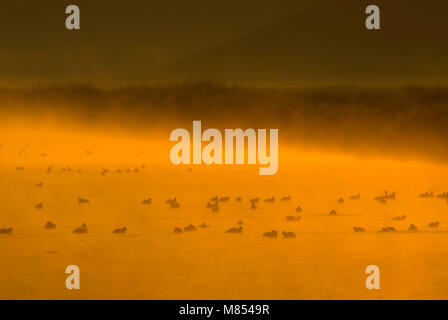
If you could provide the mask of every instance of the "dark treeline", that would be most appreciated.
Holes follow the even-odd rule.
[[[336,148],[346,151],[355,150],[362,153],[377,152],[403,156],[409,155],[442,160],[448,159],[448,128],[448,86],[370,87],[271,88],[229,85],[208,81],[189,81],[191,82],[128,86],[106,89],[84,84],[67,84],[38,86],[24,89],[0,89],[0,109],[3,117],[10,115],[24,115],[28,117],[51,117],[57,120],[63,119],[86,124],[93,128],[97,126],[108,127],[120,126],[128,130],[143,130],[158,127],[171,129],[181,126],[191,129],[191,120],[202,120],[204,126],[221,128],[279,128],[281,141],[294,142],[298,141],[310,147]]]

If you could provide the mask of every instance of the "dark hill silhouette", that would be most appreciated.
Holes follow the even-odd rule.
[[[189,1],[181,0],[159,1],[135,0],[120,1],[100,0],[78,0],[73,3],[56,0],[24,1],[0,0],[0,71],[0,86],[14,86],[44,81],[87,81],[104,82],[108,84],[125,83],[137,80],[146,80],[150,70],[169,64],[206,48],[228,41],[285,16],[290,12],[297,12],[307,3],[315,0],[262,0],[235,0],[217,1],[201,0]],[[68,4],[77,4],[81,9],[81,29],[76,31],[65,30],[65,9]],[[141,70],[146,72],[140,78]]]
[[[381,30],[368,31],[365,27],[365,9],[373,1],[353,0],[322,0],[295,15],[228,43],[205,50],[160,70],[152,76],[156,78],[171,79],[183,79],[202,78],[242,82],[258,82],[270,84],[294,83],[312,84],[389,83],[426,83],[445,82],[448,75],[448,42],[446,38],[448,27],[446,16],[448,9],[448,2],[441,0],[413,1],[401,0],[378,0],[373,2],[381,8]]]

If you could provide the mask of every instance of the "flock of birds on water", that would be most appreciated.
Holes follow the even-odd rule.
[[[213,212],[219,212],[219,203],[231,201],[229,197],[216,197],[211,198],[205,206]],[[175,233],[179,233],[195,231],[199,228],[205,228],[210,227],[205,223],[203,223],[197,227],[191,224],[183,228],[176,227],[174,230]],[[391,200],[395,200],[396,196],[395,192],[390,193],[386,191],[382,195],[375,197],[374,200],[384,204]],[[448,191],[435,196],[432,191],[417,195],[421,198],[434,198],[434,197],[446,200],[448,205]],[[242,233],[243,229],[243,222],[241,219],[238,223],[239,227],[233,227],[225,231],[228,233]],[[263,237],[272,238],[277,238],[280,233],[276,230],[272,230],[262,234]],[[257,209],[257,205],[260,201],[260,197],[250,199],[250,209]],[[176,198],[167,200],[167,203],[171,205],[172,209],[181,207]],[[300,215],[291,215],[286,217],[286,221],[293,222],[300,221],[301,217]],[[296,234],[294,232],[282,231],[283,238],[296,238]],[[398,232],[395,228],[391,226],[385,226],[378,232]],[[366,232],[365,227],[356,226],[352,227],[354,232]],[[405,215],[393,217],[392,221],[403,221],[408,217]],[[439,221],[438,221],[428,223],[428,228],[439,228]],[[417,226],[411,223],[407,231],[416,232],[418,231]],[[351,200],[360,200],[361,196],[360,193],[348,197]],[[276,201],[275,196],[263,200],[266,203],[272,203]],[[333,209],[328,212],[329,217],[338,215],[337,210]],[[292,197],[291,195],[280,198],[280,201],[291,201]],[[301,214],[302,208],[298,205],[295,210],[296,214]],[[345,201],[342,197],[337,200],[337,204],[343,204]],[[234,200],[237,202],[242,202],[242,197],[238,197]]]
[[[230,196],[224,196],[220,197],[215,196],[206,203],[206,208],[212,210],[210,211],[217,214],[220,210],[220,203],[226,202],[230,202]],[[204,222],[200,225],[196,226],[191,224],[185,227],[174,227],[174,234],[181,234],[185,232],[192,232],[198,230],[198,228],[206,228],[211,227]],[[396,196],[395,192],[384,191],[384,193],[374,198],[374,200],[380,203],[385,204],[389,201],[395,200]],[[421,198],[437,198],[446,200],[448,205],[448,192],[444,192],[436,195],[431,191],[417,195]],[[302,208],[298,205],[295,210],[296,215],[292,215],[286,216],[286,221],[291,222],[297,222],[301,220],[301,216]],[[242,234],[244,222],[241,220],[237,222],[238,227],[232,227],[224,232],[231,234]],[[129,173],[137,173],[146,168],[144,164],[139,167],[132,169],[128,168],[124,170],[117,169],[114,173],[119,174],[124,172]],[[165,201],[173,209],[180,209],[180,201],[175,197]],[[73,230],[73,234],[87,234],[88,230],[86,222]],[[250,210],[256,210],[260,202],[260,197],[249,199]],[[276,230],[271,230],[262,234],[263,237],[272,238],[277,238],[280,233]],[[385,226],[377,232],[397,232],[396,228],[392,226]],[[289,231],[282,231],[283,238],[296,238],[296,233]],[[127,227],[122,227],[113,230],[112,234],[125,234],[127,231]],[[43,227],[48,230],[56,228],[56,224],[49,220]],[[0,228],[0,234],[11,234],[14,228],[10,227],[8,228]],[[87,205],[91,202],[87,199],[80,197],[77,204],[83,205]],[[366,232],[365,228],[361,226],[353,226],[353,232]],[[412,222],[408,228],[408,232],[417,232],[418,228]],[[405,215],[393,217],[392,221],[403,221],[408,217]],[[439,221],[435,221],[428,224],[428,228],[439,228]],[[361,196],[360,193],[348,197],[353,201],[360,200]],[[264,200],[265,203],[275,203],[277,199],[273,196]],[[279,201],[292,201],[292,195],[281,197]],[[153,199],[149,198],[140,202],[144,205],[151,205]],[[336,216],[339,214],[334,208],[328,212],[328,216]],[[110,169],[103,168],[100,173],[103,176],[112,172]],[[62,168],[61,172],[72,172],[73,170],[68,166]],[[39,203],[34,207],[38,210],[44,209],[44,203]],[[49,166],[46,170],[47,175],[54,172],[53,167]],[[23,154],[29,145],[27,145],[19,151],[19,155]],[[41,181],[34,185],[41,189],[44,185]],[[345,202],[344,198],[339,198],[336,203],[341,204]],[[25,166],[17,166],[16,171],[23,171]],[[242,196],[234,199],[235,202],[243,202]],[[41,153],[40,157],[46,157],[46,153]],[[91,151],[86,151],[86,155],[91,155]],[[82,174],[82,170],[79,169],[75,171]],[[0,145],[0,149],[2,149],[3,145]],[[190,167],[189,171],[193,171]]]
[[[231,201],[229,196],[215,196],[206,203],[206,208],[215,213],[220,212],[220,204]],[[211,227],[204,222],[197,226],[190,224],[185,227],[174,227],[174,234],[181,234],[185,232],[192,232],[202,228]],[[383,204],[396,199],[396,192],[383,191],[385,192],[373,199]],[[448,205],[448,192],[446,192],[436,195],[431,191],[417,195],[421,198],[437,198],[446,200]],[[286,216],[286,221],[291,222],[297,222],[301,220],[301,216],[302,208],[298,205],[295,209],[295,215]],[[242,234],[244,222],[241,220],[237,222],[238,226],[229,228],[225,232],[231,234]],[[178,209],[182,206],[176,196],[164,202],[172,209]],[[86,222],[73,230],[73,234],[88,234],[88,228]],[[260,202],[260,197],[249,199],[250,210],[256,210]],[[277,238],[280,233],[276,230],[272,230],[263,233],[262,236],[268,238]],[[296,238],[296,233],[289,231],[282,231],[281,234],[285,239]],[[126,226],[112,230],[112,234],[125,234],[128,230]],[[385,226],[377,232],[398,232],[393,226]],[[56,229],[56,224],[49,220],[43,227],[48,230]],[[78,197],[78,205],[87,205],[91,203],[87,198]],[[14,228],[10,227],[8,228],[0,228],[0,234],[11,234]],[[366,232],[366,228],[359,226],[353,226],[353,232]],[[418,228],[412,222],[408,228],[408,232],[417,232]],[[353,201],[360,200],[361,196],[359,192],[358,194],[349,196],[349,200]],[[263,200],[264,203],[272,203],[276,202],[276,197],[272,196]],[[403,221],[408,217],[405,215],[393,217],[392,221]],[[435,221],[428,224],[428,228],[439,228],[439,221]],[[147,205],[152,205],[152,198],[146,198],[140,204]],[[140,169],[145,169],[144,164],[139,168],[132,169],[127,169],[126,172],[139,172]],[[328,216],[336,216],[339,214],[334,208],[328,212]],[[280,201],[291,201],[293,196],[289,195],[280,198]],[[39,203],[34,207],[38,210],[44,209],[44,203]],[[100,175],[105,175],[111,172],[109,169],[102,169]],[[234,198],[234,202],[244,202],[241,196]],[[64,167],[61,172],[70,172],[73,170],[69,167]],[[339,198],[336,203],[341,204],[345,202],[344,198]],[[34,185],[38,188],[42,188],[44,184],[40,182]],[[53,167],[48,167],[46,173],[53,173]],[[17,167],[16,170],[24,170],[24,167]],[[122,173],[121,169],[117,169],[115,173]],[[78,170],[79,174],[83,171]]]

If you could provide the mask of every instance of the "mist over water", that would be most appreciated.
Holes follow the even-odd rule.
[[[101,133],[118,136],[135,136],[142,139],[151,139],[155,136],[163,140],[173,129],[181,127],[192,131],[192,120],[202,120],[203,128],[217,128],[222,130],[226,128],[279,128],[279,138],[284,145],[291,145],[299,149],[348,153],[360,156],[383,156],[444,162],[447,158],[446,146],[447,136],[446,123],[448,119],[448,89],[443,86],[387,87],[325,87],[303,88],[274,88],[228,85],[210,81],[187,82],[140,86],[126,86],[106,89],[82,84],[69,84],[38,86],[28,89],[5,89],[0,92],[0,111],[5,130],[10,125],[24,124],[28,127],[60,127],[64,129],[71,125],[75,130],[81,129],[89,133]]]
[[[436,123],[432,126],[418,115],[424,111],[428,119],[437,120],[430,109],[438,111],[443,121],[444,89],[437,97],[429,88],[428,109],[420,107],[423,94],[411,93],[420,98],[410,99],[411,111],[392,109],[378,103],[378,98],[362,99],[355,95],[315,90],[301,91],[229,88],[218,86],[214,94],[188,90],[194,98],[176,94],[170,102],[171,110],[163,108],[166,99],[161,88],[150,93],[144,103],[131,103],[133,94],[144,94],[138,89],[107,91],[93,89],[90,98],[75,99],[50,93],[46,98],[39,90],[24,98],[9,103],[23,106],[4,120],[0,136],[0,228],[13,227],[13,233],[0,235],[0,298],[141,299],[211,299],[420,298],[447,298],[445,288],[448,282],[444,271],[448,261],[444,251],[448,226],[446,199],[419,199],[419,193],[430,191],[438,194],[448,190],[443,152],[425,149],[425,143],[417,142],[410,135],[415,127],[428,144],[441,143],[445,133]],[[192,119],[200,119],[211,127],[230,126],[270,127],[280,124],[279,171],[275,176],[259,176],[258,165],[206,166],[174,166],[169,161],[169,131],[179,126],[190,129]],[[377,264],[382,270],[382,291],[365,290],[365,266]],[[65,289],[65,267],[71,264],[79,265],[81,272],[81,290],[75,292]],[[218,214],[206,208],[206,203],[214,196],[230,196],[230,201],[221,203]],[[211,227],[181,234],[174,234],[174,227],[198,226],[204,222]],[[396,199],[383,204],[373,199],[386,191],[396,192]],[[244,221],[242,234],[225,233],[240,220]],[[266,239],[261,234],[274,229],[280,232],[278,239]],[[180,202],[180,209],[172,209],[164,201],[174,197]],[[85,222],[89,232],[78,235],[71,232]],[[409,97],[410,93],[403,89],[391,89],[390,93]],[[379,233],[384,226],[395,226],[397,233]],[[123,235],[112,234],[112,230],[126,226],[129,231]],[[261,197],[256,209],[251,211],[249,199]],[[54,231],[43,229],[48,220],[58,225]],[[282,231],[295,232],[295,239],[283,239]],[[238,95],[241,102],[231,105],[229,96]],[[353,226],[365,227],[366,233],[353,233]],[[286,216],[301,216],[300,221],[288,222]],[[411,222],[419,228],[418,232],[407,232]],[[440,221],[439,228],[429,228],[428,223]],[[79,197],[88,199],[90,204],[78,204]],[[350,195],[361,194],[360,200],[349,200]],[[402,215],[408,216],[404,221],[391,220]],[[147,198],[152,198],[152,205],[141,204]],[[263,202],[274,195],[275,203]],[[367,138],[373,144],[361,147]],[[333,209],[338,212],[334,217],[327,214]],[[263,103],[263,109],[256,109],[257,102]],[[43,209],[35,209],[37,203],[43,203]],[[290,194],[291,201],[279,200]],[[402,96],[394,96],[396,100],[405,101]],[[158,104],[151,100],[158,95]],[[217,109],[228,104],[234,107]],[[296,213],[297,205],[304,210]],[[234,201],[241,195],[242,202]]]

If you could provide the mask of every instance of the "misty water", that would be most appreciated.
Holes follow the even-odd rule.
[[[279,173],[273,176],[258,176],[258,166],[191,166],[175,166],[163,161],[155,162],[151,156],[155,149],[167,158],[168,153],[155,148],[141,152],[136,142],[126,153],[134,162],[103,156],[110,146],[94,145],[89,156],[77,145],[64,150],[80,156],[67,158],[63,165],[55,153],[63,149],[31,145],[19,156],[17,147],[5,144],[1,151],[4,160],[0,169],[0,228],[13,227],[12,234],[0,234],[0,298],[141,299],[268,299],[363,298],[446,298],[448,256],[445,249],[448,242],[447,202],[440,198],[422,199],[417,194],[432,190],[436,194],[446,191],[446,167],[438,164],[377,158],[362,158],[343,155],[313,152],[298,153],[284,148],[279,157]],[[80,267],[81,290],[68,291],[65,286],[65,267],[73,264]],[[365,268],[372,264],[379,266],[381,273],[381,290],[367,290],[365,286]],[[205,204],[216,195],[230,197],[230,201],[220,203],[220,212],[214,214]],[[174,227],[198,226],[204,222],[211,227],[181,234],[174,234]],[[396,199],[383,204],[372,199],[385,191],[396,192]],[[224,231],[235,226],[240,219],[244,222],[242,234],[229,234]],[[176,196],[181,205],[179,209],[172,209],[164,201]],[[73,230],[84,222],[88,225],[88,234],[73,234]],[[280,232],[277,239],[264,238],[262,234],[273,229]],[[283,239],[281,231],[296,232],[296,239]],[[257,210],[251,210],[249,199],[260,197]],[[53,221],[58,227],[54,230],[44,230],[46,221]],[[397,233],[377,232],[386,226],[396,227]],[[127,234],[112,234],[112,229],[128,227]],[[302,216],[299,222],[288,222],[286,216]],[[365,233],[353,233],[353,226],[365,227]],[[418,232],[407,232],[411,222],[418,227]],[[90,204],[78,204],[78,197],[89,199]],[[50,159],[55,163],[51,173],[46,173]],[[428,223],[440,221],[439,228],[429,228]],[[407,215],[405,221],[393,221],[393,217]],[[349,195],[361,194],[360,200],[349,200]],[[266,203],[262,200],[276,196],[275,203]],[[152,197],[152,204],[146,206],[140,202]],[[280,197],[292,195],[291,201],[281,201]],[[327,215],[332,208],[338,212],[335,216]],[[37,203],[43,203],[43,210],[35,209]],[[300,214],[294,211],[298,204],[303,210]],[[96,159],[87,165],[81,159]],[[342,205],[337,201],[341,196],[346,201]],[[44,157],[38,154],[43,150],[49,153]],[[72,171],[62,171],[69,164]],[[102,176],[103,168],[111,171]],[[24,170],[15,169],[22,163]],[[234,201],[240,195],[243,202]]]

